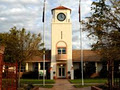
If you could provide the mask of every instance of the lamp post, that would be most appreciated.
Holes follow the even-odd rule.
[[[79,0],[79,9],[78,14],[79,12],[79,18],[80,30],[80,47],[81,51],[80,54],[81,66],[81,75],[82,77],[81,76],[82,80],[82,87],[84,85],[84,81],[83,72],[83,51],[82,38],[82,25],[81,20],[82,22],[81,15],[81,0]]]
[[[46,0],[44,0],[43,11],[43,15],[42,19],[43,25],[43,86],[45,86],[45,14],[46,4]]]

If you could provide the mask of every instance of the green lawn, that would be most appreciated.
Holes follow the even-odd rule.
[[[80,79],[76,79],[74,80],[69,80],[70,84],[71,83],[76,85],[72,85],[76,88],[81,88],[85,87],[92,86],[95,84],[95,85],[98,84],[106,83],[107,81],[107,79],[84,79],[84,81],[85,85],[83,87],[81,84],[82,80]]]
[[[107,79],[84,79],[84,83],[106,83],[107,81]],[[68,80],[71,82],[69,83],[76,84],[80,84],[82,82],[81,79],[77,79],[73,80]]]
[[[22,79],[20,80],[21,84],[42,84],[43,82],[43,80],[38,79],[40,80],[36,79]],[[54,84],[56,82],[53,80],[45,80],[45,83],[48,84]]]

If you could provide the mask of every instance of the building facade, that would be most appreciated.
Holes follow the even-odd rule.
[[[63,78],[67,78],[72,79],[76,78],[76,70],[80,70],[81,65],[80,62],[80,50],[72,50],[72,24],[70,16],[71,16],[71,9],[68,8],[63,6],[60,6],[53,9],[52,10],[52,14],[51,31],[51,50],[46,51],[45,58],[45,63],[46,67],[45,67],[47,75],[48,73],[50,77],[49,77],[50,79]],[[83,58],[84,64],[84,68],[88,63],[92,63],[92,64],[94,68],[95,69],[93,73],[99,73],[102,68],[102,64],[100,62],[100,57],[97,53],[97,52],[89,50],[83,50],[84,60]],[[24,70],[26,72],[37,70],[39,72],[41,70],[43,70],[43,61],[42,56],[34,56],[34,57],[30,59],[25,61]]]

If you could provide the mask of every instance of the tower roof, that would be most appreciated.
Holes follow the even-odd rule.
[[[57,7],[52,9],[52,11],[55,10],[66,10],[64,9],[69,10],[71,11],[71,9],[63,6],[59,6]]]

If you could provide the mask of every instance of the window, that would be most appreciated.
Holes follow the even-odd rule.
[[[58,54],[66,54],[66,48],[58,48]]]
[[[62,50],[62,54],[66,54],[66,49],[64,47]]]
[[[58,48],[58,54],[61,54],[61,48]]]

